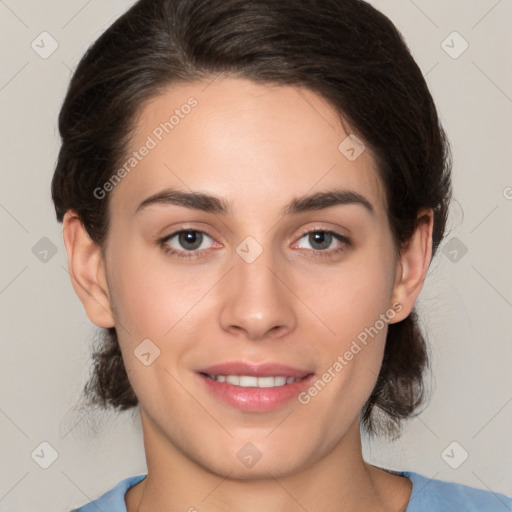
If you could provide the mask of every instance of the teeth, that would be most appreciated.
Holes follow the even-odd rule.
[[[282,386],[286,384],[286,377],[275,377],[275,386]]]
[[[255,384],[259,387],[264,387],[268,388],[273,387],[276,385],[275,380],[275,378],[271,376],[267,377],[260,377],[255,380],[257,380],[257,384]]]
[[[239,379],[239,383],[238,385],[242,387],[257,387],[258,385],[258,378],[254,376],[240,376]]]
[[[278,387],[300,381],[301,378],[278,376],[270,376],[266,377],[227,375],[208,375],[208,377],[219,382],[225,382],[236,386],[245,387],[252,387],[267,388]]]
[[[233,385],[240,385],[240,377],[231,375],[227,375],[229,376],[226,376],[226,382]]]

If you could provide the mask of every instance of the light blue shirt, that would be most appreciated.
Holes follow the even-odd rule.
[[[407,477],[412,481],[413,487],[409,504],[405,512],[512,512],[512,498],[501,494],[475,488],[460,484],[431,479],[417,473],[406,471],[399,472],[387,470],[391,473]],[[143,480],[147,475],[139,475],[122,480],[112,489],[96,500],[70,512],[126,512],[124,497],[129,488]]]

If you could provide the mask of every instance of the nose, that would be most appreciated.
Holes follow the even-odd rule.
[[[222,328],[232,334],[245,337],[251,340],[258,340],[281,337],[291,332],[295,329],[297,322],[294,305],[294,296],[282,267],[279,269],[270,250],[265,250],[254,262],[248,263],[235,254],[234,259],[235,264],[233,270],[229,273],[222,289],[222,305],[220,313],[220,321]]]

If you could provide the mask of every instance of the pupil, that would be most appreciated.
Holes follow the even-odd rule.
[[[327,249],[331,243],[332,235],[328,233],[321,232],[318,232],[310,234],[310,241],[311,245],[315,248],[314,244],[320,245],[321,246],[316,248],[321,249]]]
[[[180,243],[183,247],[188,249],[193,250],[197,249],[201,244],[202,240],[202,234],[197,232],[188,231],[180,233],[179,238]]]

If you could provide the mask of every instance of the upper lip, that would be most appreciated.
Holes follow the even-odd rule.
[[[239,375],[260,377],[279,376],[287,377],[302,378],[312,373],[311,371],[292,367],[287,365],[271,362],[261,364],[238,361],[232,361],[211,366],[198,370],[199,373],[204,373],[210,375]]]

